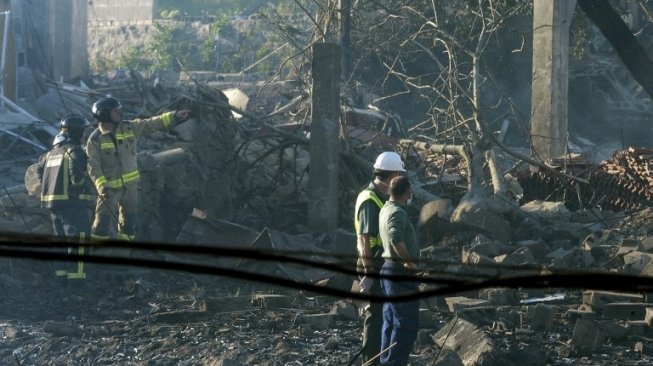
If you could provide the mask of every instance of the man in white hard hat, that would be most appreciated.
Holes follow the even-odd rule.
[[[397,153],[388,151],[380,154],[374,164],[374,179],[368,186],[359,193],[355,204],[354,221],[357,236],[358,262],[358,271],[364,273],[379,273],[383,262],[381,255],[383,251],[383,247],[379,234],[379,212],[384,205],[389,193],[389,184],[390,180],[405,171],[403,162]],[[372,302],[367,310],[364,322],[363,335],[362,355],[364,364],[373,359],[380,353],[383,318],[383,304],[379,302]],[[363,290],[373,295],[383,296],[379,281],[365,276],[361,282]],[[369,365],[377,365],[380,358],[376,357],[375,362]]]

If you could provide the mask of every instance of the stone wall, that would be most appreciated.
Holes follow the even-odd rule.
[[[122,0],[118,2],[111,0],[95,0],[89,3],[88,10],[89,17],[88,20],[91,24],[97,22],[101,23],[108,22],[137,21],[150,21],[156,17],[156,0]]]

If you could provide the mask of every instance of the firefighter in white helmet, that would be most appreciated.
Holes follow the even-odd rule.
[[[389,195],[389,183],[391,179],[402,174],[405,170],[401,157],[395,152],[388,151],[380,154],[374,164],[374,179],[368,186],[359,193],[355,204],[354,221],[357,238],[358,260],[358,271],[364,273],[379,273],[383,262],[381,256],[383,248],[379,235],[379,213]],[[383,303],[372,302],[366,312],[364,323],[362,351],[363,363],[370,361],[380,353],[383,318]],[[383,296],[379,281],[365,276],[363,280],[363,289],[372,295]]]

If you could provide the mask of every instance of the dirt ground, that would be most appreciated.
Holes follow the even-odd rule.
[[[230,278],[122,266],[88,265],[89,278],[83,281],[61,281],[51,275],[58,263],[6,258],[0,260],[0,337],[0,365],[347,365],[358,350],[363,319],[339,316],[330,325],[308,324],[301,320],[304,315],[329,313],[341,299],[289,289],[271,287]],[[564,356],[564,346],[572,329],[559,314],[553,329],[547,332],[521,331],[520,305],[500,307],[496,319],[488,319],[483,328],[492,333],[492,320],[513,317],[512,332],[494,332],[494,348],[505,356],[483,365],[575,365],[579,364],[596,365],[640,365],[650,364],[651,360],[624,343],[606,344],[601,351],[591,357]],[[451,356],[450,351],[440,351],[431,337],[453,317],[446,307],[437,307],[441,300],[429,300],[428,324],[422,324],[411,360],[411,365],[460,365],[460,360]],[[261,294],[283,295],[284,302],[256,301]],[[568,292],[565,303],[577,303],[581,292]],[[547,294],[541,290],[530,295]],[[561,309],[574,307],[563,303]]]

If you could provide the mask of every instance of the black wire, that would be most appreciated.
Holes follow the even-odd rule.
[[[317,260],[307,259],[311,257],[321,257],[344,260],[353,262],[353,257],[336,255],[326,252],[304,251],[290,251],[274,249],[247,248],[232,246],[158,243],[154,242],[130,242],[114,240],[107,240],[100,243],[93,242],[79,243],[74,244],[91,249],[95,247],[131,249],[146,251],[153,251],[174,252],[195,255],[207,255],[223,257],[251,259],[268,262],[285,262],[312,267],[349,275],[360,275],[364,274],[349,266],[327,261],[323,259]],[[496,263],[470,266],[461,263],[450,261],[431,261],[426,263],[439,265],[443,270],[424,268],[422,274],[417,276],[421,282],[443,283],[452,285],[464,282],[464,279],[494,279],[511,272],[536,274],[553,269],[542,266],[526,266],[505,265]],[[68,242],[52,241],[51,236],[28,236],[17,234],[10,234],[0,238],[0,247],[5,242],[17,241],[23,247],[48,248],[54,246],[71,246]],[[556,274],[562,275],[567,274],[575,275],[579,273],[601,273],[587,271],[581,272],[571,269],[555,269]],[[469,267],[472,271],[466,273],[447,271],[447,267],[453,265],[463,268]],[[474,269],[495,269],[500,273],[484,275]],[[411,281],[416,279],[415,275],[397,276],[393,278]],[[385,278],[377,273],[367,273],[370,278]],[[449,275],[449,278],[434,276],[436,275]]]
[[[0,247],[0,257],[25,258],[43,260],[82,261],[96,263],[130,265],[152,268],[182,271],[193,273],[230,277],[318,293],[326,295],[379,302],[392,301],[400,302],[488,288],[550,288],[589,289],[622,292],[653,292],[653,277],[648,277],[608,273],[589,273],[583,272],[563,274],[555,274],[519,276],[481,280],[468,280],[426,291],[389,297],[357,293],[321,286],[280,277],[234,269],[189,263],[132,258],[54,253],[47,251],[37,251],[21,249],[5,249]],[[413,281],[425,282],[430,279],[412,277]],[[382,276],[382,278],[397,279],[396,277]],[[266,258],[259,256],[257,260]],[[288,260],[296,260],[291,256]]]
[[[305,252],[269,251],[257,249],[245,249],[230,247],[214,247],[183,244],[172,244],[143,243],[142,246],[134,245],[134,242],[116,241],[104,241],[100,243],[75,243],[75,245],[91,249],[96,248],[117,248],[150,251],[161,251],[176,252],[197,255],[208,255],[220,257],[250,259],[265,262],[282,262],[303,265],[312,268],[317,268],[349,275],[362,275],[362,272],[336,264],[329,263],[322,261],[312,260],[296,256],[323,254],[312,252]],[[390,278],[407,281],[414,281],[418,279],[425,282],[454,284],[461,283],[463,280],[426,277],[418,277],[409,275],[399,276],[383,276],[379,274],[368,273],[368,277],[379,278]],[[41,237],[42,242],[19,242],[18,247],[45,248],[55,246],[69,247],[71,243],[63,241],[51,242],[47,241],[46,237]],[[2,243],[2,238],[0,238],[0,247],[8,246]],[[164,262],[168,264],[177,262]]]

